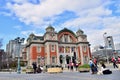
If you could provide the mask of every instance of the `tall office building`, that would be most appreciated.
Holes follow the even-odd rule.
[[[118,44],[115,44],[115,48],[116,52],[118,55],[119,57],[120,55],[120,43],[116,43]]]
[[[111,48],[111,49],[115,50],[114,43],[112,36],[107,36],[105,42],[107,44],[105,44],[107,48]]]
[[[16,53],[15,52],[16,45],[15,40],[10,40],[8,44],[6,46],[6,52],[8,56],[8,57],[15,58]]]
[[[23,45],[17,43],[16,40],[10,40],[8,44],[6,46],[6,52],[9,58],[13,59],[17,58],[19,53],[20,53],[21,58],[22,56],[22,51]]]

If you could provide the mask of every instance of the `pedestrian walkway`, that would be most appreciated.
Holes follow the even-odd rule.
[[[112,65],[107,65],[112,71],[113,73],[109,75],[99,75],[95,74],[93,75],[89,72],[87,72],[83,73],[85,72],[81,73],[80,72],[73,70],[75,71],[71,71],[66,68],[64,69],[63,73],[51,74],[47,73],[33,74],[22,74],[24,73],[20,74],[17,74],[17,72],[10,72],[12,73],[6,72],[0,72],[0,80],[120,80],[120,75],[119,77],[120,71],[120,70],[116,68],[114,69]]]
[[[90,72],[84,73],[76,72],[72,71],[74,72],[66,72],[55,74],[44,73],[36,74],[19,74],[15,73],[17,74],[13,73],[12,74],[6,73],[0,74],[0,80],[119,80],[120,78],[119,73],[120,75],[120,71],[116,70],[115,71],[114,69],[113,74],[107,75],[100,75],[94,74],[93,76]]]

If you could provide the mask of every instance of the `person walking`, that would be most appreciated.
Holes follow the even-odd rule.
[[[73,66],[75,65],[71,62],[70,61],[70,66],[69,66],[71,71],[73,71]]]
[[[93,62],[91,58],[89,61],[90,68],[93,75],[93,69],[92,68]]]
[[[120,65],[120,56],[118,56],[118,62]]]
[[[96,67],[98,67],[97,64],[97,59],[95,57],[93,61]]]
[[[97,72],[98,71],[96,66],[92,60],[91,58],[89,61],[89,63],[91,70],[92,74],[96,74]]]
[[[78,63],[75,64],[76,72],[78,69]]]
[[[71,64],[67,64],[67,67],[69,71],[70,65]]]
[[[118,68],[117,64],[116,63],[116,59],[114,59],[113,62],[113,66],[114,68]]]

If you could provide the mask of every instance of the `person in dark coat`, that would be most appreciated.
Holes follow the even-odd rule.
[[[36,62],[33,62],[32,67],[33,65],[34,73],[36,73],[37,67],[37,66]]]
[[[113,66],[114,68],[118,68],[117,64],[116,63],[116,59],[114,59],[113,62]]]
[[[37,73],[41,73],[42,71],[41,67],[40,66],[39,64],[37,68]]]
[[[98,72],[97,68],[95,64],[93,64],[91,65],[92,73],[92,74],[96,74]]]

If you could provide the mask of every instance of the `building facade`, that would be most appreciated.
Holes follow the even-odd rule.
[[[69,62],[78,63],[85,64],[83,63],[88,63],[89,60],[91,56],[90,47],[90,45],[88,41],[87,42],[87,37],[82,30],[79,29],[76,33],[76,34],[72,31],[66,28],[63,29],[58,32],[56,32],[54,28],[50,25],[46,28],[46,31],[44,35],[42,36],[37,36],[33,34],[33,33],[29,35],[28,40],[27,38],[26,50],[28,65],[30,65],[31,66],[33,62],[37,62],[36,63],[43,66],[44,65],[55,65],[53,64],[61,65],[59,64],[65,65],[69,63]]]
[[[25,45],[21,44],[19,44],[15,41],[17,40],[10,40],[8,44],[6,46],[6,52],[9,59],[9,60],[13,61],[17,58],[18,58],[19,53],[20,55],[20,57],[22,57],[22,53],[23,53],[22,49],[23,49]]]
[[[115,46],[115,50],[119,57],[120,55],[120,43],[116,43]]]
[[[113,50],[110,48],[106,48],[99,46],[100,47],[96,48],[97,49],[92,52],[92,57],[95,58],[93,57],[97,58],[98,62],[101,61],[109,61],[107,60],[111,61],[110,60],[113,56]]]
[[[7,66],[7,56],[4,50],[5,49],[0,49],[0,70],[6,68]]]
[[[107,36],[105,40],[105,44],[106,48],[110,48],[114,50],[115,50],[113,38],[112,36]]]

